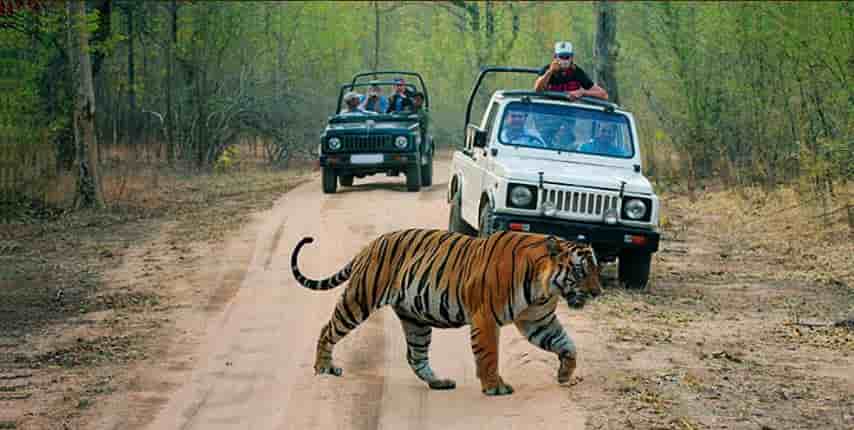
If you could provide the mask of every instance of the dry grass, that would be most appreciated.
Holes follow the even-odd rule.
[[[772,279],[787,280],[795,279],[837,284],[843,283],[854,288],[854,232],[849,224],[847,207],[854,205],[854,186],[839,190],[836,197],[830,196],[821,198],[799,195],[794,189],[786,187],[770,192],[755,188],[746,188],[708,192],[693,203],[686,197],[669,198],[664,207],[677,205],[697,221],[703,219],[711,224],[707,230],[712,239],[721,243],[727,258],[755,259],[764,263],[764,269]]]
[[[627,291],[609,287],[607,293],[583,311],[596,323],[597,338],[606,340],[599,351],[595,342],[588,342],[585,354],[585,377],[604,389],[601,399],[586,392],[574,393],[579,403],[592,408],[586,427],[601,429],[851,429],[854,422],[854,399],[851,395],[854,333],[849,326],[833,326],[834,322],[854,317],[854,291],[851,275],[854,252],[846,212],[837,210],[851,203],[841,198],[822,203],[805,202],[793,189],[785,188],[770,193],[754,189],[710,190],[694,195],[664,193],[661,249],[655,254],[651,286],[646,292]]]
[[[167,160],[165,144],[155,144],[133,145],[121,144],[100,146],[102,191],[109,208],[120,209],[129,207],[154,210],[169,206],[169,195],[186,191],[181,188],[197,180],[216,184],[216,189],[228,188],[230,184],[239,188],[241,183],[253,183],[265,176],[271,179],[281,176],[282,170],[267,163],[262,145],[247,143],[235,146],[236,154],[227,165],[219,165],[212,169],[199,169],[180,161],[170,166]],[[48,206],[66,208],[73,204],[76,176],[75,171],[42,177],[36,196]],[[312,168],[312,164],[304,160],[295,160],[290,163],[290,171],[306,171]]]

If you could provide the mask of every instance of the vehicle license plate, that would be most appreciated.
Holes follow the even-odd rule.
[[[352,154],[350,160],[352,164],[369,164],[382,163],[384,160],[383,154]]]

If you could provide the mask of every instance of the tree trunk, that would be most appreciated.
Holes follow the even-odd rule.
[[[594,80],[608,92],[609,100],[619,104],[619,95],[616,77],[616,65],[618,54],[618,45],[616,40],[617,18],[615,5],[612,1],[599,0],[596,5],[596,35],[594,53],[595,65]]]
[[[136,111],[135,76],[134,57],[134,30],[133,25],[134,17],[133,6],[129,5],[126,9],[128,37],[128,66],[127,70],[128,80],[128,100],[131,113],[131,118],[134,118],[134,114]]]
[[[169,7],[171,35],[170,33],[170,39],[167,43],[167,72],[166,93],[166,121],[167,159],[170,165],[175,161],[176,149],[174,131],[175,125],[173,107],[173,92],[175,76],[174,69],[175,58],[177,46],[177,4],[176,0],[172,0]]]
[[[91,62],[88,43],[89,33],[86,26],[85,1],[69,1],[67,10],[69,17],[69,38],[71,53],[70,58],[77,58],[77,63],[73,69],[72,75],[75,81],[76,91],[74,110],[74,123],[78,165],[77,189],[75,199],[75,207],[80,208],[88,207],[103,208],[104,204],[98,167],[98,154],[97,137],[95,133],[95,102],[93,86]]]
[[[379,2],[374,0],[375,29],[375,41],[374,50],[373,69],[374,71],[378,70],[379,63],[380,37],[380,17]]]
[[[104,43],[111,37],[111,20],[112,0],[100,0],[100,2],[96,3],[95,8],[98,12],[98,26],[92,37],[92,42],[99,43]],[[105,51],[100,50],[93,53],[92,68],[93,78],[98,76],[105,57]]]

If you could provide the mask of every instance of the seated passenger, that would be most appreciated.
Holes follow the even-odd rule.
[[[387,98],[381,94],[381,90],[380,87],[376,85],[372,85],[369,89],[367,98],[363,102],[361,107],[365,110],[377,113],[385,113],[388,109],[389,103]]]
[[[424,94],[419,91],[414,93],[412,97],[413,103],[413,114],[418,115],[420,120],[421,126],[422,138],[426,138],[429,127],[430,119],[429,111],[423,106],[424,100]]]
[[[527,127],[527,112],[521,111],[511,111],[505,115],[505,120],[499,138],[502,143],[531,146],[536,146],[545,147],[545,143],[538,131]]]
[[[416,92],[412,95],[413,107],[413,113],[419,113],[423,112],[424,97],[423,93],[419,91],[420,92]]]
[[[344,116],[348,116],[363,115],[369,113],[360,107],[360,94],[351,91],[344,94],[343,101],[345,105],[345,109],[338,115]]]
[[[600,125],[596,135],[587,142],[580,146],[578,152],[601,155],[622,156],[628,155],[624,149],[618,145],[617,138],[616,124],[605,123]]]
[[[565,120],[562,121],[551,142],[551,146],[559,150],[574,151],[577,147],[575,131],[575,120]]]
[[[413,108],[413,103],[406,90],[405,79],[399,78],[394,81],[396,82],[395,89],[395,93],[391,98],[389,102],[388,113],[396,113],[406,111],[411,111]]]

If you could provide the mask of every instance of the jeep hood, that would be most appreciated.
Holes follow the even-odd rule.
[[[562,161],[543,159],[521,158],[511,158],[507,159],[494,159],[494,173],[508,180],[519,180],[532,183],[539,183],[539,172],[543,172],[543,178],[544,182],[560,184],[572,186],[593,187],[612,190],[619,190],[622,182],[626,183],[625,188],[626,192],[641,194],[653,194],[652,184],[642,175],[628,168],[624,168],[572,161]]]

